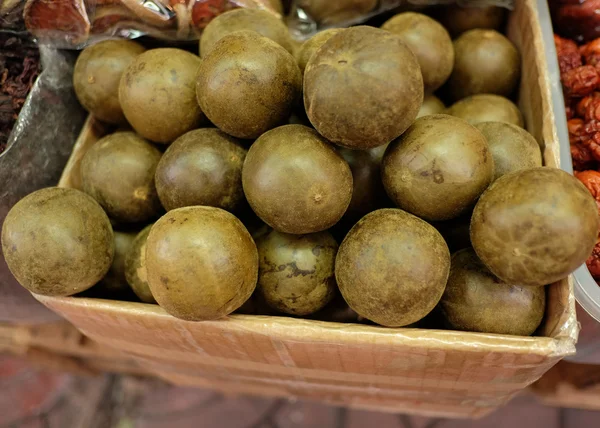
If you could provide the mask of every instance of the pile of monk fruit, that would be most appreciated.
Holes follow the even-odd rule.
[[[266,12],[240,9],[220,15],[207,26],[200,43],[201,57],[175,47],[148,50],[133,41],[105,41],[84,49],[74,69],[74,88],[83,106],[100,120],[120,126],[116,132],[102,138],[87,151],[80,164],[82,189],[50,188],[31,193],[13,207],[2,228],[2,245],[7,264],[21,284],[34,293],[65,297],[98,287],[119,287],[126,282],[143,302],[156,302],[171,315],[186,320],[215,320],[242,308],[251,313],[320,317],[340,294],[356,319],[392,327],[413,325],[432,313],[439,314],[446,328],[528,336],[538,328],[545,311],[545,285],[563,279],[586,260],[596,242],[598,219],[596,204],[581,182],[559,169],[543,167],[540,145],[525,129],[522,114],[511,100],[520,79],[521,59],[517,48],[494,29],[471,29],[453,39],[440,23],[420,13],[401,13],[378,28],[363,26],[323,31],[299,46],[291,39],[284,23]],[[432,94],[436,91],[453,104],[448,108]]]

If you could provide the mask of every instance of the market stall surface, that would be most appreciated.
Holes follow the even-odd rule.
[[[173,387],[154,380],[115,376],[81,377],[53,372],[42,371],[15,357],[0,356],[0,383],[3,393],[0,398],[0,427],[23,428],[196,428],[301,428],[308,427],[335,428],[358,428],[368,426],[383,428],[522,428],[575,428],[596,426],[600,412],[554,408],[541,405],[533,395],[525,394],[516,398],[507,406],[480,420],[448,420],[343,409],[314,403],[240,396],[226,396],[206,390]]]

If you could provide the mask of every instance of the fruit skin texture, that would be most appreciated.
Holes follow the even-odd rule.
[[[563,279],[587,259],[595,245],[598,232],[598,215],[596,203],[583,184],[566,172],[555,168],[541,167],[506,174],[493,183],[477,203],[472,216],[470,234],[473,247],[479,257],[492,273],[507,283],[535,286],[543,286]]]
[[[423,318],[436,306],[444,291],[450,268],[450,254],[448,248],[441,235],[433,227],[422,220],[399,209],[381,209],[368,214],[353,227],[340,246],[336,259],[335,275],[341,292],[348,305],[361,316],[383,326],[398,327],[413,323]]]
[[[137,43],[129,40],[106,40],[93,45],[83,50],[76,61],[73,74],[73,86],[78,99],[86,110],[102,121],[113,124],[125,124],[126,120],[120,105],[118,95],[119,82],[124,71],[131,62],[139,55],[145,51],[144,47]]]
[[[384,23],[381,28],[400,36],[416,56],[422,71],[425,93],[430,94],[440,88],[450,75],[454,64],[454,48],[450,36],[444,27],[433,19],[423,14],[411,12],[405,12],[394,16]]]
[[[226,36],[218,41],[208,55],[204,57],[197,76],[196,90],[197,100],[207,117],[220,129],[230,135],[240,138],[255,139],[267,131],[286,122],[290,115],[294,104],[300,99],[302,88],[302,76],[294,57],[276,43],[251,31],[239,31]]]
[[[388,194],[398,207],[427,220],[448,220],[456,217],[473,207],[477,199],[492,181],[494,174],[493,160],[484,136],[474,127],[463,120],[446,115],[430,115],[418,119],[401,137],[390,144],[385,153],[382,166],[382,180]]]
[[[138,56],[124,72],[119,85],[119,100],[126,118],[137,133],[154,142],[168,144],[185,133],[200,126],[206,119],[197,103],[195,93],[195,82],[196,74],[201,62],[200,58],[183,50],[171,48],[161,48],[148,51]]]
[[[307,64],[313,54],[330,38],[334,35],[344,30],[343,29],[337,28],[331,28],[319,32],[303,43],[295,53],[295,57],[302,73],[304,73]]]
[[[200,53],[203,58],[209,53],[217,42],[224,37],[236,31],[253,31],[273,41],[281,46],[290,53],[293,53],[293,41],[289,33],[288,28],[284,22],[268,12],[256,9],[247,9],[242,8],[229,11],[216,17],[204,28],[200,41]]]
[[[484,122],[476,125],[487,141],[494,161],[495,169],[495,173],[494,180],[507,173],[523,169],[533,168],[542,166],[542,155],[539,145],[533,136],[523,129],[517,126],[505,123],[497,122]]]
[[[247,152],[238,140],[215,128],[205,128],[188,132],[171,144],[161,158],[156,169],[155,179],[158,195],[163,206],[168,210],[186,206],[201,205],[218,207],[232,212],[237,210],[245,201],[242,188],[241,176],[243,163]]]
[[[425,97],[422,105],[417,116],[417,119],[428,115],[437,114],[442,114],[445,112],[446,108],[442,101],[434,95],[430,95]]]
[[[351,170],[347,163],[331,144],[310,128],[300,125],[287,125],[272,130],[262,135],[249,149],[244,165],[242,175],[243,188],[247,199],[254,212],[268,225],[281,232],[295,234],[302,234],[318,232],[328,229],[339,221],[346,210],[352,197],[353,180]]]
[[[464,33],[454,41],[455,61],[452,73],[447,82],[451,99],[458,100],[468,96],[483,93],[497,94],[504,96],[509,96],[517,86],[521,72],[521,60],[519,52],[508,38],[494,30],[484,29],[474,29]]]
[[[453,4],[441,8],[439,16],[440,21],[454,38],[467,31],[478,28],[480,29],[484,28],[500,30],[505,19],[506,9],[501,7],[494,6],[466,7]]]
[[[258,253],[252,238],[241,222],[233,215],[219,208],[197,206],[180,208],[170,211],[154,224],[147,239],[146,246],[146,263],[149,286],[152,294],[160,306],[173,316],[189,321],[212,320],[224,317],[237,309],[250,298],[256,286],[258,271]]]
[[[455,103],[447,109],[445,113],[457,117],[464,119],[473,125],[484,122],[494,121],[508,123],[521,127],[525,126],[522,114],[518,108],[513,102],[502,96],[491,94],[478,94],[463,99]]]
[[[39,190],[30,194],[15,204],[6,217],[2,229],[2,248],[8,267],[20,284],[33,293],[51,296],[69,296],[87,290],[103,278],[111,265],[114,254],[113,232],[109,219],[99,205],[90,197],[84,193],[74,189],[52,187]]]
[[[325,231],[312,234],[300,235],[293,235],[281,233],[273,230],[256,241],[259,254],[259,275],[257,291],[262,294],[268,305],[281,312],[301,316],[311,314],[323,308],[332,300],[337,290],[334,272],[335,257],[338,249],[338,244],[330,233]]]
[[[155,188],[154,177],[155,171],[161,155],[159,150],[142,138],[132,132],[118,132],[102,138],[87,151],[82,160],[81,167],[82,182],[84,191],[95,199],[113,220],[126,223],[143,222],[159,215],[162,208]]]
[[[126,255],[125,260],[125,275],[127,283],[140,300],[145,303],[156,303],[148,285],[146,263],[146,241],[151,229],[152,225],[148,225],[141,231],[137,234]]]
[[[99,291],[102,295],[110,299],[121,300],[130,294],[130,288],[126,280],[125,273],[125,258],[136,236],[137,233],[113,231],[114,235],[114,256],[113,261],[107,273],[98,284],[93,289]]]
[[[310,121],[320,134],[332,142],[352,149],[368,149],[387,144],[405,131],[416,117],[423,101],[423,80],[417,59],[400,37],[384,30],[363,26],[359,26],[344,30],[328,39],[309,60],[304,75],[304,105]]]
[[[531,287],[508,284],[503,282],[492,274],[479,259],[473,250],[470,248],[459,251],[452,256],[450,274],[446,288],[439,305],[443,316],[453,329],[478,332],[527,336],[533,334],[542,321],[545,309],[545,295],[546,291],[544,287]]]

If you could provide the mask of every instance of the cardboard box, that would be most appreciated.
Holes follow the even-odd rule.
[[[535,338],[407,328],[393,329],[374,326],[330,323],[281,317],[232,315],[221,320],[195,323],[182,321],[168,315],[156,305],[81,298],[57,298],[37,296],[40,301],[63,316],[94,340],[126,352],[135,357],[141,365],[162,378],[180,385],[210,386],[231,391],[318,400],[338,404],[365,408],[448,417],[480,417],[506,403],[512,396],[534,382],[563,357],[574,353],[578,329],[575,316],[572,282],[570,278],[548,286],[546,317]],[[546,166],[559,167],[559,145],[552,106],[550,77],[535,0],[519,0],[510,15],[507,34],[522,52],[523,62],[519,101],[529,130],[542,145]],[[86,149],[105,131],[97,121],[89,119],[62,178],[60,186],[79,187],[78,163]]]

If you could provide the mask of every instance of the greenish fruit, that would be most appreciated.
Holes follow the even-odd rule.
[[[498,95],[488,94],[478,94],[463,99],[455,103],[446,110],[446,114],[461,118],[473,125],[484,122],[502,122],[512,124],[520,127],[524,126],[523,115],[515,104],[506,98]]]
[[[284,22],[273,14],[264,10],[244,8],[239,8],[224,13],[212,19],[202,32],[200,40],[200,53],[202,57],[208,55],[218,41],[224,37],[234,32],[247,30],[255,32],[271,40],[281,46],[290,53],[293,53],[293,48],[294,44],[289,32],[288,28]]]
[[[36,191],[28,195],[15,204],[6,216],[2,228],[2,250],[8,267],[19,283],[33,293],[51,296],[68,296],[85,291],[100,281],[109,269],[113,260],[114,253],[113,232],[109,219],[96,201],[84,193],[74,189],[52,187]]]
[[[438,16],[440,21],[454,38],[469,30],[476,29],[491,29],[501,31],[503,25],[505,20],[507,9],[496,6],[484,6],[470,5],[462,6],[453,4],[441,8],[440,12]]]
[[[446,115],[430,115],[418,119],[401,137],[390,144],[384,155],[382,166],[382,180],[388,194],[397,206],[419,217],[432,221],[448,220],[457,217],[472,208],[479,197],[492,181],[494,174],[494,163],[484,136],[474,127],[461,119]]]
[[[102,297],[111,299],[120,300],[127,297],[131,291],[126,279],[125,268],[125,258],[135,239],[137,233],[114,231],[114,256],[113,261],[107,273],[102,279],[94,288]]]
[[[145,51],[144,47],[137,43],[129,40],[107,40],[95,44],[84,49],[79,56],[76,62],[73,73],[73,86],[78,99],[84,108],[94,116],[102,121],[113,124],[125,124],[126,120],[120,104],[118,94],[119,82],[124,71],[134,60],[138,56]]]
[[[184,50],[171,48],[160,48],[147,51],[137,57],[127,68],[123,74],[119,86],[119,100],[126,118],[136,132],[145,138],[157,143],[168,144],[185,133],[202,125],[207,121],[196,100],[195,89],[196,74],[201,62],[200,58]]]
[[[155,178],[156,186],[159,198],[165,209],[169,210],[186,206],[200,205],[217,207],[233,212],[237,211],[245,202],[242,186],[242,167],[247,151],[238,140],[215,128],[206,128],[191,131],[178,138],[165,152],[160,160],[156,169]]]
[[[160,306],[173,316],[187,321],[214,320],[224,317],[241,307],[250,297],[255,289],[258,275],[258,253],[254,241],[244,226],[235,216],[219,208],[196,206],[173,209],[158,220],[152,227],[146,242],[146,265],[148,283],[152,294]]]
[[[196,88],[197,100],[207,117],[220,129],[228,134],[239,138],[252,139],[257,138],[265,132],[287,121],[296,102],[300,99],[302,90],[302,76],[294,57],[275,42],[252,31],[238,31],[219,40],[209,54],[205,56],[198,72]]]
[[[523,129],[517,126],[505,123],[497,122],[484,122],[474,125],[480,130],[487,140],[495,165],[495,173],[494,180],[510,172],[542,166],[542,154],[539,145],[533,136]]]
[[[243,188],[247,199],[254,212],[268,225],[281,232],[295,234],[303,234],[319,232],[329,228],[338,222],[348,207],[352,197],[352,173],[347,163],[333,146],[312,129],[301,125],[285,125],[265,133],[250,147],[243,166],[242,177]]]
[[[423,318],[437,305],[444,291],[450,267],[450,254],[448,248],[441,235],[428,223],[408,213],[398,209],[381,209],[368,214],[359,221],[350,231],[340,246],[336,259],[335,274],[339,288],[348,305],[361,316],[383,326],[394,327],[406,326]]]
[[[483,29],[474,29],[464,33],[454,41],[455,60],[453,70],[447,82],[450,96],[455,101],[472,95],[484,93],[489,94],[496,94],[509,97],[518,85],[521,73],[521,58],[518,50],[510,40],[495,30]]]
[[[118,222],[129,223],[145,222],[159,215],[162,209],[156,190],[154,179],[155,170],[161,157],[160,151],[144,139],[132,132],[118,132],[104,137],[94,144],[84,155],[80,166],[83,190],[95,199],[107,213],[110,217]]]
[[[479,257],[492,273],[507,283],[531,286],[543,286],[563,279],[586,261],[595,245],[598,234],[598,210],[594,199],[582,183],[570,174],[556,168],[540,167],[506,174],[494,182],[482,196],[475,207],[471,221],[470,235],[473,247]]]
[[[450,35],[440,23],[423,14],[412,12],[406,12],[395,15],[385,22],[381,28],[400,36],[417,58],[422,73],[425,93],[429,95],[442,86],[451,74],[454,63],[454,49]]]
[[[302,73],[304,73],[307,64],[311,57],[329,38],[343,30],[339,28],[331,28],[319,32],[303,43],[295,53],[295,57],[298,63],[298,65]]]
[[[377,147],[388,143],[403,133],[415,119],[423,101],[423,80],[417,59],[400,37],[387,31],[367,26],[360,26],[347,29],[332,36],[311,56],[304,73],[304,105],[310,121],[318,132],[333,143],[352,149],[367,149]]]
[[[146,263],[146,242],[151,229],[152,225],[148,225],[141,231],[137,234],[126,255],[124,264],[125,276],[128,285],[142,302],[147,303],[156,303],[148,284],[148,279]]]
[[[421,117],[430,115],[435,114],[442,114],[447,109],[443,103],[440,99],[433,95],[430,95],[425,97],[422,105],[417,116],[417,119]]]
[[[303,235],[293,235],[272,231],[256,241],[259,255],[259,273],[257,291],[262,294],[268,305],[279,311],[289,314],[302,316],[311,314],[321,309],[331,301],[337,289],[334,272],[335,257],[338,249],[338,244],[330,233],[325,232]]]
[[[533,334],[542,321],[545,312],[546,292],[545,287],[530,287],[517,284],[507,283],[494,276],[479,259],[471,248],[459,251],[452,256],[450,273],[445,291],[439,305],[441,314],[452,329],[475,332],[527,336]]]

